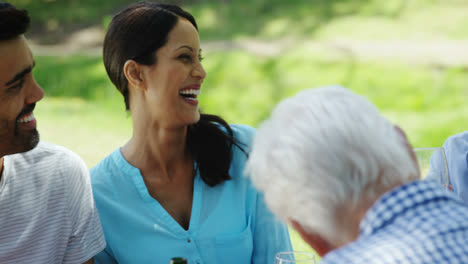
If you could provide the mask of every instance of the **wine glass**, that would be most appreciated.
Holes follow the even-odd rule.
[[[445,152],[443,148],[439,147],[430,147],[426,148],[415,148],[414,151],[416,155],[418,161],[421,177],[421,179],[430,180],[435,180],[443,186],[450,189],[449,181],[448,168]]]
[[[296,251],[291,251],[287,252],[281,252],[276,254],[275,259],[275,264],[293,264],[297,263],[302,264],[314,264],[316,263],[315,258],[315,254],[306,252]]]

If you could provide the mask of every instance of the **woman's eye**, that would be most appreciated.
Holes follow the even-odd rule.
[[[186,54],[183,54],[179,56],[179,58],[185,61],[191,62],[192,61],[192,57],[190,55]]]

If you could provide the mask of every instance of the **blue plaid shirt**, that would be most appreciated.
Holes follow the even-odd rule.
[[[420,264],[424,263],[431,264],[468,264],[468,208],[454,195],[442,188],[436,183],[429,181],[415,181],[394,189],[383,196],[369,209],[360,225],[360,234],[358,239],[347,245],[329,253],[322,259],[322,264],[348,264],[352,263],[361,264],[365,263],[380,264],[409,263]]]

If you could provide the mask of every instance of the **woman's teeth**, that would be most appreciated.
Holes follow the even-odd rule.
[[[197,89],[188,89],[190,90],[185,90],[179,91],[179,94],[184,95],[199,95],[201,94],[201,90]]]

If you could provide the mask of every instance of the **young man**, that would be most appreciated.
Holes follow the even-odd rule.
[[[44,93],[41,87],[35,81],[32,73],[35,65],[34,59],[24,36],[30,21],[26,11],[17,9],[8,3],[0,3],[0,263],[93,263],[92,258],[106,246],[93,200],[88,171],[84,163],[77,155],[62,147],[40,142],[33,111],[37,102],[42,99]]]
[[[270,118],[261,125],[257,131],[247,166],[254,183],[265,192],[265,199],[271,210],[291,224],[312,247],[323,256],[321,264],[346,264],[443,263],[468,263],[468,208],[453,194],[448,192],[435,181],[421,181],[415,155],[404,133],[384,118],[370,102],[344,88],[335,86],[308,90],[282,102],[276,107]]]

